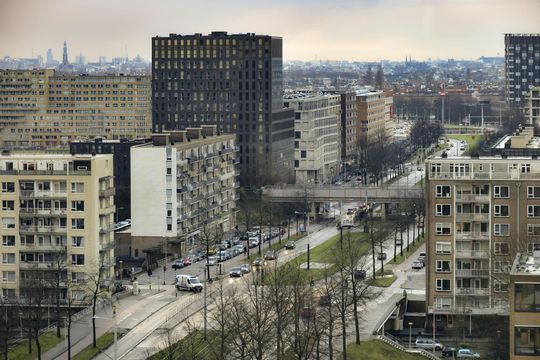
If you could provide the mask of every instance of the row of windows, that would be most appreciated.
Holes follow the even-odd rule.
[[[510,191],[509,186],[493,186],[493,198],[510,198]],[[447,185],[436,185],[435,190],[435,197],[440,198],[444,198],[451,197],[451,186]],[[527,198],[540,198],[540,186],[527,186]],[[477,194],[471,194],[474,195],[489,195],[487,194],[479,193]]]
[[[475,207],[475,210],[481,210],[479,211],[471,211],[473,210],[471,206],[467,204],[462,205],[458,205],[458,213],[463,214],[489,214],[484,209],[478,206]],[[510,209],[509,205],[494,205],[494,217],[510,217]],[[435,211],[435,216],[451,216],[451,204],[436,204]],[[540,205],[527,205],[527,217],[540,217]],[[468,210],[470,211],[463,211]]]
[[[3,271],[2,274],[2,281],[5,282],[15,282],[16,276],[16,272],[14,271]],[[81,272],[72,272],[71,274],[72,282],[77,283],[81,283],[85,281],[85,273]]]
[[[43,254],[24,253],[26,254],[21,254],[21,262],[39,262],[37,263],[43,262],[43,258],[44,258]],[[85,265],[85,255],[81,254],[71,254],[71,265]],[[14,253],[2,253],[2,264],[15,264],[16,254]]]
[[[436,223],[435,230],[435,234],[443,236],[446,235],[452,235],[452,223]],[[494,225],[494,235],[501,236],[509,236],[509,224],[504,224],[498,223]],[[527,224],[527,234],[533,236],[540,236],[540,224]],[[471,230],[464,231],[462,230],[457,232],[463,232],[467,233]]]
[[[31,182],[20,182],[20,190],[28,190],[51,191],[51,181],[38,182],[35,186],[34,182],[30,181]],[[2,182],[2,193],[15,193],[15,182]],[[84,183],[74,182],[71,185],[71,193],[84,193]],[[54,188],[55,192],[65,192],[65,182],[61,182],[59,183],[54,183]],[[27,170],[34,170],[32,167]]]
[[[435,290],[441,292],[450,292],[451,290],[451,280],[449,279],[436,279],[436,286]],[[493,280],[493,288],[495,292],[508,292],[508,283],[498,280]]]
[[[16,237],[13,235],[2,235],[2,246],[7,247],[16,246]],[[71,247],[84,247],[85,239],[83,236],[71,236]],[[30,242],[28,237],[22,245],[29,246],[33,246],[35,245],[33,237]],[[38,242],[38,246],[46,246],[51,245],[51,243],[44,244],[42,239]],[[58,242],[53,244],[59,246],[64,245],[60,242],[59,244]]]
[[[436,254],[443,255],[448,255],[452,254],[452,242],[436,242]],[[494,255],[508,255],[510,251],[510,247],[509,243],[503,242],[494,242]],[[540,244],[530,243],[528,248],[536,249]]]
[[[451,260],[436,260],[436,266],[435,271],[441,273],[451,273]],[[495,261],[493,269],[494,273],[509,273],[510,269],[510,263],[507,261]],[[461,269],[465,269],[469,267],[466,265],[460,264]],[[538,306],[540,307],[540,302],[539,302]],[[540,301],[540,297],[539,300]]]

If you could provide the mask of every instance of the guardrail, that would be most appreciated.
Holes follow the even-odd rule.
[[[420,355],[427,358],[431,360],[440,360],[441,358],[433,353],[430,352],[423,349],[419,349],[415,348],[416,349],[405,347],[407,346],[402,345],[398,339],[389,334],[382,335],[378,335],[377,338],[382,341],[389,345],[390,345],[399,350],[409,353]]]

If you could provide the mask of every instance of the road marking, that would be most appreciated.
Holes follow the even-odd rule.
[[[128,313],[119,320],[119,322],[120,322],[124,320],[129,316],[133,314],[130,312]]]

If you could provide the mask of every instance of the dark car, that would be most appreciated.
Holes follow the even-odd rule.
[[[354,274],[355,279],[358,280],[362,280],[366,279],[366,271],[362,269],[355,269]]]
[[[268,251],[267,251],[264,258],[266,259],[264,260],[274,260],[275,258],[275,252],[272,250]]]
[[[233,267],[229,273],[229,276],[232,277],[241,277],[245,274],[241,271],[243,270],[239,267],[235,267],[234,269]]]
[[[252,262],[252,266],[257,268],[262,266],[263,262],[261,258],[257,258]]]
[[[285,249],[295,249],[295,242],[293,241],[288,241],[285,246]]]
[[[449,357],[451,358],[456,356],[457,355],[457,351],[456,348],[445,346],[442,351],[442,357]]]
[[[176,261],[176,262],[172,264],[172,268],[175,270],[182,269],[184,267],[184,263],[181,261]]]
[[[387,254],[384,252],[380,253],[377,253],[377,260],[386,260],[387,258]]]

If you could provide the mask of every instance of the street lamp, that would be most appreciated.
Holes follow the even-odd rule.
[[[412,344],[412,327],[413,323],[412,322],[408,322],[409,328],[409,348],[411,348]]]

